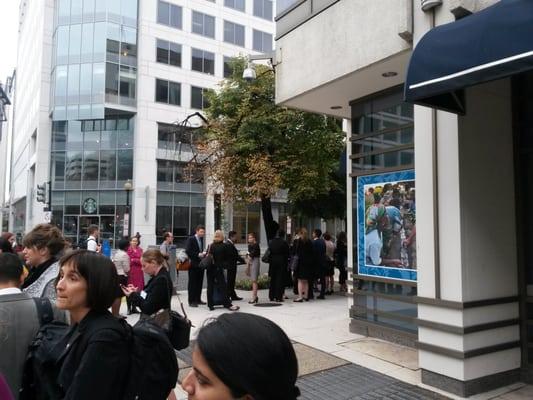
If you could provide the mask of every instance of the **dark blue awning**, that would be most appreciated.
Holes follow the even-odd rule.
[[[506,77],[533,69],[533,0],[502,0],[492,6],[454,22],[436,27],[425,34],[414,49],[409,65],[405,85],[405,101],[457,113],[465,113],[462,88]]]

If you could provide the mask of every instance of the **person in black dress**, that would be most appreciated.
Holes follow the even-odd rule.
[[[257,238],[255,232],[250,232],[248,235],[248,262],[250,274],[250,278],[252,281],[252,299],[247,303],[253,304],[258,302],[258,280],[260,273],[260,266],[261,260],[260,258],[261,252],[259,244],[257,242]]]
[[[277,232],[276,237],[270,241],[268,249],[270,250],[270,276],[271,278],[269,292],[269,297],[271,301],[283,302],[284,292],[286,280],[286,272],[288,267],[289,251],[289,247],[285,239],[285,233],[281,228]]]
[[[336,265],[339,270],[339,276],[340,292],[347,292],[347,283],[346,285],[347,277],[347,238],[345,232],[340,232],[337,236],[336,246],[335,253],[335,261]]]
[[[314,262],[313,258],[314,256],[313,245],[308,236],[307,230],[305,228],[301,228],[299,232],[299,236],[297,240],[295,240],[294,249],[295,253],[298,257],[298,264],[295,273],[298,283],[298,291],[299,297],[293,300],[296,302],[301,302],[309,299],[309,281],[314,279]]]
[[[163,265],[165,260],[161,252],[157,249],[149,249],[142,254],[142,266],[143,272],[151,276],[151,278],[148,282],[143,291],[139,293],[133,285],[122,286],[123,292],[130,300],[133,306],[138,307],[141,311],[141,318],[149,316],[161,310],[170,308],[170,304],[172,293],[172,282],[168,271]]]
[[[228,246],[224,242],[224,235],[221,230],[217,230],[214,235],[213,242],[209,247],[208,251],[213,257],[213,264],[208,267],[206,272],[207,276],[207,304],[210,310],[214,310],[214,297],[215,285],[220,295],[223,295],[222,303],[224,307],[232,311],[237,311],[240,307],[232,305],[230,298],[228,294],[227,287],[224,275],[224,269],[228,267],[231,257]]]

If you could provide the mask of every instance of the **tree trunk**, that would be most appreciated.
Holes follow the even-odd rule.
[[[266,196],[261,196],[261,205],[263,220],[268,241],[272,240],[275,236],[279,226],[278,222],[274,221],[272,213],[272,207],[271,198]]]

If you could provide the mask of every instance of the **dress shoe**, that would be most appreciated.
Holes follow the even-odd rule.
[[[230,298],[232,299],[230,300],[237,301],[243,300],[243,298],[238,296],[234,296]]]
[[[200,300],[198,303],[200,305],[206,305],[207,303]]]
[[[189,303],[189,307],[194,307],[194,308],[198,307],[198,304],[196,303]]]
[[[257,304],[258,302],[258,297],[254,297],[256,298],[251,300],[247,303],[252,304]]]
[[[210,311],[214,311],[212,310],[216,309],[212,306],[210,306],[209,309]]]

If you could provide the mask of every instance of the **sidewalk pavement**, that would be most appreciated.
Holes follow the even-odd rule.
[[[279,306],[265,307],[260,303],[269,303],[267,290],[259,291],[259,306],[247,304],[251,292],[237,291],[244,300],[233,302],[241,307],[240,311],[260,315],[273,321],[283,329],[294,343],[299,363],[300,377],[297,384],[302,391],[302,399],[386,399],[390,398],[407,399],[463,399],[457,396],[437,390],[421,383],[421,372],[418,366],[418,358],[416,350],[384,341],[355,334],[349,332],[348,299],[340,294],[328,296],[326,300],[317,300],[301,303],[293,303],[292,294],[288,289],[287,294],[290,298]],[[518,383],[490,392],[470,397],[473,400],[523,400],[533,398],[533,386]],[[184,304],[187,314],[195,326],[191,332],[193,341],[204,321],[228,311],[218,307],[213,311],[209,311],[205,305],[195,308],[188,308],[186,291],[179,291],[180,297]],[[190,348],[177,354],[180,362],[180,381],[190,368]],[[178,385],[175,390],[178,400],[187,399],[187,395]],[[179,310],[178,298],[174,295],[172,305],[174,310]],[[135,323],[138,315],[128,316],[128,322]],[[328,392],[316,393],[325,387]]]

